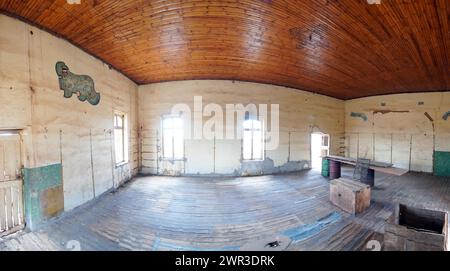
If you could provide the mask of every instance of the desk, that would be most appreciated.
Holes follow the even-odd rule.
[[[394,167],[390,164],[376,161],[371,161],[367,178],[360,181],[374,187],[374,181],[375,171],[393,175],[400,176],[408,172],[408,170],[398,168]],[[341,177],[341,165],[342,163],[351,165],[356,166],[356,159],[347,157],[337,156],[333,156],[329,155],[322,158],[328,160],[329,168],[328,172],[329,172],[330,179],[336,179]]]

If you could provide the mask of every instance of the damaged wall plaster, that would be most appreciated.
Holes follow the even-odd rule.
[[[446,120],[450,117],[450,111],[446,112],[445,112],[442,117],[445,121]]]
[[[24,207],[26,211],[25,216],[26,223],[28,228],[34,230],[43,222],[61,213],[64,209],[63,185],[62,178],[62,164],[56,164],[35,168],[24,168]]]
[[[364,121],[367,121],[368,118],[367,118],[366,114],[362,113],[352,112],[350,114],[351,117],[356,118],[360,118]]]
[[[264,159],[266,160],[260,161],[241,161],[241,168],[235,171],[233,175],[240,176],[248,176],[270,174],[275,174],[287,172],[294,172],[299,171],[310,168],[310,160],[300,161],[290,161],[276,167],[273,160],[269,158]]]

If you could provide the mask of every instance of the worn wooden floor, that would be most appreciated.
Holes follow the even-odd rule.
[[[281,240],[283,249],[292,250],[364,250],[369,240],[382,240],[385,222],[393,210],[393,202],[400,201],[411,205],[443,210],[450,210],[450,179],[433,177],[427,174],[409,173],[401,177],[394,177],[380,174],[376,175],[376,187],[372,193],[372,206],[361,215],[351,216],[330,204],[328,181],[315,171],[306,171],[294,174],[241,178],[139,177],[115,193],[104,195],[94,202],[76,209],[49,223],[41,230],[31,233],[22,232],[0,240],[0,250],[69,250],[73,249],[90,250],[238,250],[255,249],[262,250],[267,242]],[[346,168],[343,175],[351,175],[352,169]]]

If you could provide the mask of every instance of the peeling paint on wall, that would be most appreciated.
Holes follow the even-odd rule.
[[[368,119],[366,115],[367,114],[361,113],[352,112],[351,111],[350,116],[356,118],[360,118],[364,120],[365,121],[369,120]]]
[[[407,110],[391,110],[387,109],[385,110],[375,109],[373,110],[372,110],[374,114],[378,114],[379,113],[383,114],[392,113],[408,113],[411,111]]]
[[[59,214],[64,210],[64,197],[62,181],[62,168],[61,164],[56,164],[35,168],[25,168],[23,173],[24,177],[24,203],[27,227],[33,230],[41,223]]]
[[[241,168],[235,171],[235,175],[242,176],[248,176],[259,175],[272,174],[292,172],[300,171],[309,168],[310,162],[305,160],[303,161],[290,161],[279,166],[275,166],[273,160],[269,158],[264,159],[266,160],[260,161],[242,161]]]
[[[449,111],[445,113],[442,118],[445,120],[447,120],[450,116],[450,111]]]

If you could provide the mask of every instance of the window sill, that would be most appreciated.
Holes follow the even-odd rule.
[[[162,161],[175,162],[179,161],[182,162],[186,161],[186,158],[179,158],[175,159],[171,158],[161,158],[158,160]]]
[[[123,167],[124,166],[128,164],[128,162],[124,161],[125,162],[116,163],[115,168]]]

